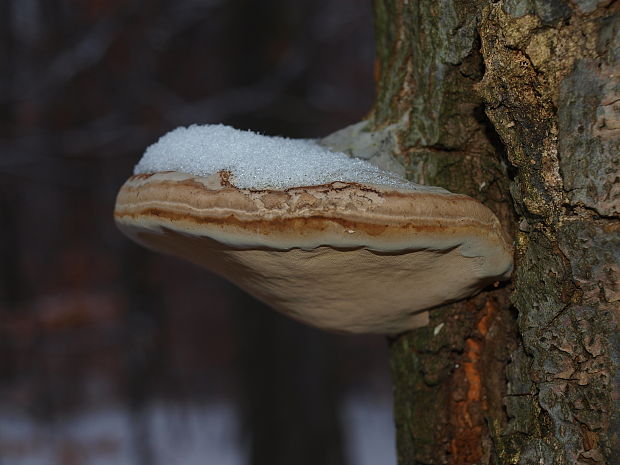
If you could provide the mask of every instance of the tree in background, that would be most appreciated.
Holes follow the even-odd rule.
[[[19,463],[18,457],[43,453],[98,455],[88,443],[76,441],[59,426],[93,407],[127,417],[130,428],[123,442],[108,441],[119,455],[129,446],[133,464],[167,463],[151,412],[160,405],[190,406],[231,403],[239,413],[243,435],[231,447],[243,448],[251,464],[340,465],[346,462],[346,432],[339,416],[346,392],[378,377],[387,380],[383,339],[346,338],[319,332],[283,318],[208,273],[132,245],[115,228],[112,217],[115,194],[146,146],[174,127],[196,123],[223,123],[276,135],[314,137],[361,118],[372,102],[372,49],[370,1],[359,7],[357,0],[227,0],[158,0],[147,2],[136,0],[0,0],[0,292],[0,421],[8,407],[54,429],[56,441],[37,441],[27,432],[19,439],[0,437],[0,463]],[[170,448],[181,463],[209,434],[185,417],[181,428],[173,421],[170,430],[184,437]],[[58,459],[59,463],[89,463],[86,459]],[[217,450],[203,460],[216,463]]]
[[[620,464],[619,289],[620,221],[619,182],[620,134],[620,3],[610,1],[578,0],[442,0],[375,0],[378,97],[366,124],[349,128],[346,138],[359,141],[360,131],[371,131],[380,150],[389,149],[411,179],[475,197],[492,209],[515,239],[516,268],[512,285],[491,289],[473,298],[431,312],[431,325],[390,340],[399,458],[399,464]]]

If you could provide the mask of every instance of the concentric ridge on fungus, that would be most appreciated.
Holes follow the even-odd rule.
[[[125,183],[118,194],[115,216],[119,228],[131,238],[149,248],[189,260],[226,277],[268,304],[294,318],[324,329],[360,333],[396,333],[428,324],[428,308],[469,296],[488,284],[508,277],[512,268],[512,251],[496,218],[490,210],[470,197],[431,187],[420,186],[410,189],[353,182],[341,182],[281,189],[235,188],[226,169],[209,176],[200,176],[172,171],[135,175]]]

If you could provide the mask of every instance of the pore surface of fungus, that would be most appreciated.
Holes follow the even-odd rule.
[[[474,294],[489,283],[509,277],[512,267],[512,252],[493,213],[474,199],[439,188],[416,185],[361,161],[324,149],[311,142],[267,137],[222,126],[196,126],[174,130],[151,146],[119,193],[114,216],[119,227],[129,237],[151,249],[181,257],[220,274],[278,310],[294,318],[320,328],[344,332],[393,334],[427,324],[429,308]]]

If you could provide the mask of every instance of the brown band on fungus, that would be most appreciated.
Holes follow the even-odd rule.
[[[220,173],[205,178],[171,171],[146,177],[141,175],[130,178],[120,190],[115,211],[115,219],[120,229],[133,239],[149,248],[189,260],[224,276],[280,311],[314,326],[334,331],[394,334],[428,323],[427,309],[471,295],[490,283],[507,278],[512,268],[512,249],[503,234],[497,218],[485,207],[469,197],[418,185],[410,190],[343,182],[283,189],[238,189],[231,184],[230,174]]]

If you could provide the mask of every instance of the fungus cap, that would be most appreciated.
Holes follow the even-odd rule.
[[[490,283],[508,278],[512,269],[512,251],[494,214],[472,198],[433,187],[428,188],[400,180],[396,184],[380,185],[349,180],[294,187],[238,187],[234,171],[221,169],[211,174],[194,174],[171,171],[135,174],[123,185],[117,197],[115,219],[121,231],[137,242],[151,249],[180,257],[205,267],[227,278],[276,309],[296,319],[320,328],[342,332],[393,334],[425,325],[429,322],[427,309],[472,295]]]

